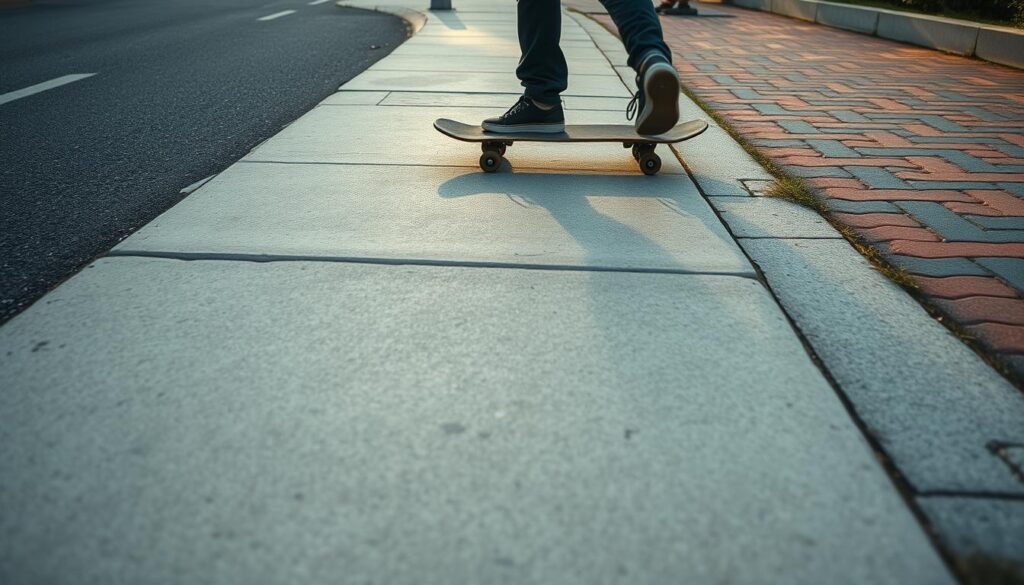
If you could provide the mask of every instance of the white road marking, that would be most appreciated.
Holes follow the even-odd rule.
[[[96,73],[88,73],[86,74],[73,74],[67,75],[11,92],[0,95],[0,105],[20,99],[25,97],[90,77],[96,75]]]
[[[272,14],[259,18],[258,21],[268,21],[293,14],[297,12],[296,10],[287,10]]]
[[[308,5],[313,6],[325,3],[331,1],[329,0],[314,0],[310,2],[309,1]]]
[[[217,175],[211,175],[194,183],[182,189],[179,193],[186,194],[190,194],[209,181]]]

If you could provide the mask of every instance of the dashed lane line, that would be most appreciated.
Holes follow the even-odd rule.
[[[0,94],[0,105],[68,84],[96,75],[96,73],[87,73],[83,74],[70,74],[53,79],[18,90],[2,94]]]
[[[268,21],[272,20],[293,14],[297,12],[296,10],[286,10],[279,12],[275,13],[256,19],[259,21]]]
[[[329,0],[313,0],[309,2],[308,1],[308,5],[313,6],[322,4],[331,1]]]

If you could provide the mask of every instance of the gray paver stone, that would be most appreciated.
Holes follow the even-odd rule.
[[[886,259],[895,266],[902,268],[913,274],[935,277],[958,276],[989,276],[988,271],[970,260],[965,258],[945,258],[933,259],[896,255],[887,255]]]
[[[896,213],[900,212],[899,208],[887,201],[856,201],[837,199],[828,199],[826,203],[830,211],[849,213]]]
[[[0,408],[4,455],[0,460],[0,566],[24,582],[89,584],[359,582],[429,585],[459,583],[644,584],[729,582],[734,583],[953,583],[938,556],[763,285],[750,278],[297,262],[241,262],[119,258],[101,260],[0,329],[0,369],[6,373]]]
[[[975,261],[983,267],[989,270],[1020,291],[1024,292],[1024,259],[1020,258],[976,258]]]

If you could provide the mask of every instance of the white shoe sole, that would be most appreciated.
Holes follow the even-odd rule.
[[[514,126],[492,125],[485,122],[482,125],[482,129],[487,132],[506,134],[531,133],[560,133],[564,132],[564,123],[550,124],[518,125]]]
[[[678,103],[680,88],[678,75],[672,65],[663,62],[653,64],[643,78],[645,97],[645,104],[637,119],[636,129],[639,134],[650,135],[662,134],[670,130],[678,123],[679,117]]]

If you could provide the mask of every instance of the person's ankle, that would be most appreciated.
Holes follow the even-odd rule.
[[[530,98],[531,102],[540,109],[545,111],[549,111],[554,109],[558,107],[559,103],[549,103],[543,102],[533,98]]]
[[[671,64],[671,60],[669,56],[665,55],[663,52],[656,49],[652,49],[643,55],[639,63],[639,70],[642,72],[651,64],[658,62],[662,62]]]

